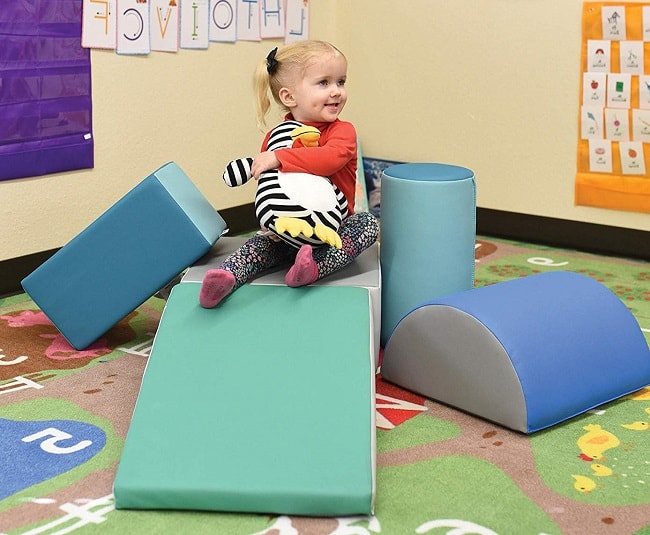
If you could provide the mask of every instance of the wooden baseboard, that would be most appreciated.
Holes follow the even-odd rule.
[[[598,254],[650,261],[650,232],[631,229],[536,216],[483,208],[478,207],[477,212],[477,233],[482,235],[556,247],[572,249]],[[0,261],[0,297],[22,292],[20,281],[58,250],[54,249],[3,261]],[[250,204],[219,210],[220,214],[228,224],[230,236],[254,231],[259,227],[255,215],[254,204]]]
[[[478,207],[476,212],[477,220],[477,234],[550,246],[577,250],[597,254],[643,260],[650,260],[650,232],[632,229],[537,216]],[[242,232],[254,231],[257,227],[253,204],[241,207],[240,215],[248,217],[237,220]]]
[[[650,260],[650,232],[633,229],[595,224],[482,208],[477,208],[477,234],[556,247],[579,250],[584,252],[642,260]]]
[[[0,296],[4,297],[18,293],[23,291],[20,283],[23,278],[29,274],[54,254],[56,253],[58,249],[51,249],[53,250],[44,251],[23,256],[16,258],[0,261]]]

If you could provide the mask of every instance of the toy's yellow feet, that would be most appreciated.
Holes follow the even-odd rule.
[[[287,233],[295,238],[301,234],[307,238],[310,238],[314,235],[324,243],[337,248],[341,250],[342,246],[341,238],[336,232],[322,224],[318,224],[313,228],[305,221],[301,219],[288,217],[278,217],[275,222],[275,229],[278,234]]]
[[[317,224],[314,228],[314,233],[320,240],[329,245],[341,249],[342,247],[342,242],[340,236],[332,229],[321,224]]]
[[[305,221],[297,218],[285,217],[278,217],[275,222],[275,230],[280,234],[285,233],[286,232],[294,238],[301,234],[308,238],[312,236],[315,230]]]

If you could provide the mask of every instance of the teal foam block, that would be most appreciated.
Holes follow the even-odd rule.
[[[370,300],[367,289],[350,287],[306,287],[298,289],[264,285],[244,285],[214,309],[202,309],[198,303],[199,283],[182,283],[174,287],[161,318],[114,483],[114,492],[117,509],[182,509],[329,516],[372,513],[375,481],[374,359],[371,350]]]
[[[650,384],[650,351],[637,321],[621,300],[605,286],[586,276],[575,273],[558,271],[538,274],[442,297],[422,304],[404,317],[395,329],[386,346],[382,363],[382,377],[405,388],[521,432],[530,433],[546,428]]]
[[[471,170],[453,165],[433,163],[396,164],[384,170],[381,181],[381,242],[380,253],[382,277],[382,310],[381,343],[385,344],[392,331],[404,315],[423,302],[448,294],[471,289],[473,285],[476,218],[476,198],[474,174]]]
[[[90,225],[22,281],[22,287],[54,324],[71,345],[78,349],[87,347],[189,265],[205,254],[226,228],[225,222],[179,167],[173,161],[160,168],[142,181]]]

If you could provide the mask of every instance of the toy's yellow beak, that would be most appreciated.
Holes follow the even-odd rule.
[[[320,136],[320,132],[317,128],[310,126],[302,126],[294,129],[291,133],[291,137],[294,142],[300,140],[303,146],[308,147],[317,147]]]

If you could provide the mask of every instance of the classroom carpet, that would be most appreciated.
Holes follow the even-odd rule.
[[[524,435],[409,392],[376,377],[377,481],[375,512],[372,516],[325,518],[263,514],[115,510],[112,485],[164,301],[153,296],[88,348],[80,351],[71,347],[25,293],[0,300],[0,534],[166,534],[288,535],[515,534],[621,534],[650,535],[650,387],[645,388],[538,433]],[[650,343],[650,264],[479,236],[476,245],[476,287],[558,269],[582,273],[604,284],[626,304]],[[332,386],[331,396],[337,396],[336,384]],[[22,447],[39,443],[40,448]]]

